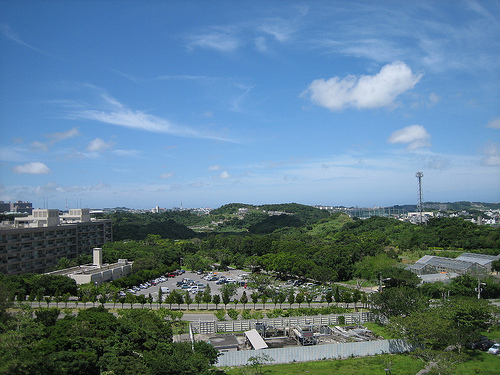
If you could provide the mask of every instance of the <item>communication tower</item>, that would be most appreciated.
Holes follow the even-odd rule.
[[[419,222],[422,223],[423,221],[423,212],[422,193],[422,181],[423,173],[421,172],[417,172],[416,175],[418,182],[418,205],[417,209],[419,217]]]

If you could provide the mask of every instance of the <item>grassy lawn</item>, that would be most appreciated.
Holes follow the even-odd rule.
[[[388,373],[384,369],[390,369],[392,375],[413,375],[425,367],[424,362],[409,355],[382,355],[370,357],[320,361],[277,365],[262,366],[262,374],[271,375],[292,375],[303,374],[326,375],[384,375]],[[469,361],[452,366],[445,369],[441,369],[441,374],[466,375],[498,375],[500,372],[500,357],[483,352],[469,352]],[[226,373],[230,375],[242,375],[259,374],[256,370],[248,367],[236,368],[225,369]],[[437,372],[430,371],[428,375],[436,375]]]
[[[285,364],[279,365],[271,365],[262,367],[262,373],[268,375],[292,375],[303,374],[326,375],[336,374],[349,375],[370,375],[375,374],[386,375],[385,369],[390,368],[393,375],[414,375],[423,368],[423,362],[410,356],[400,355],[381,355],[372,357],[356,358],[298,363]],[[247,368],[236,368],[226,370],[227,374],[232,375],[255,374],[254,370]]]

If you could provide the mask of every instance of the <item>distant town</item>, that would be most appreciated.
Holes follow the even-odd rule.
[[[431,218],[448,217],[460,217],[479,225],[491,225],[496,226],[500,221],[500,203],[468,202],[462,202],[445,203],[435,202],[424,202],[421,213],[416,205],[397,205],[386,207],[354,207],[323,205],[313,205],[313,207],[331,212],[342,212],[352,217],[364,219],[375,216],[390,217],[405,221],[414,223],[425,222]],[[164,208],[157,206],[153,208],[140,208],[142,209],[122,207],[95,209],[89,209],[90,214],[110,213],[117,212],[142,213],[160,213],[172,211],[187,211],[194,214],[207,215],[215,208],[204,207],[188,208],[181,206],[180,207]],[[33,206],[31,202],[24,201],[10,202],[0,201],[0,213],[6,215],[21,215],[32,214]],[[276,211],[268,211],[268,215],[276,215],[287,214],[286,212]],[[240,213],[243,217],[248,210],[241,209]],[[61,213],[66,213],[70,210],[60,210]],[[258,208],[259,206],[247,205]]]

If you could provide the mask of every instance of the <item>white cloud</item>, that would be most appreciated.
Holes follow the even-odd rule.
[[[279,42],[284,42],[290,39],[290,35],[294,33],[295,30],[290,26],[290,24],[285,21],[277,19],[279,20],[273,20],[272,23],[266,24],[261,26],[260,29],[263,33],[268,34],[272,36]]]
[[[109,142],[105,142],[105,141],[99,138],[95,138],[97,139],[92,140],[87,147],[87,151],[92,152],[100,153],[104,151],[113,147],[114,143],[110,141]]]
[[[57,132],[48,134],[45,136],[51,140],[51,144],[80,135],[78,128],[76,128],[76,127],[64,132]]]
[[[202,138],[232,142],[235,142],[226,138],[204,134],[190,128],[176,125],[162,118],[139,111],[131,110],[114,98],[106,94],[101,95],[102,102],[100,106],[105,109],[96,109],[76,110],[71,112],[68,117],[75,120],[80,119],[91,120],[124,127],[156,133],[167,133],[183,137]]]
[[[412,125],[393,132],[387,141],[390,143],[401,143],[408,144],[407,149],[409,150],[413,150],[424,147],[430,147],[431,145],[429,140],[431,136],[422,125]]]
[[[441,98],[436,94],[435,93],[431,93],[429,96],[427,106],[430,107],[434,106],[435,105],[439,102]]]
[[[488,122],[487,127],[493,128],[496,129],[500,129],[500,116],[489,121],[489,124]]]
[[[9,39],[21,45],[39,53],[49,56],[53,55],[49,53],[39,49],[23,41],[20,36],[13,31],[8,25],[4,24],[0,24],[0,29],[2,34]]]
[[[49,147],[57,143],[66,139],[72,138],[80,135],[78,128],[73,128],[69,130],[64,132],[58,132],[46,134],[45,136],[49,141],[45,143],[43,142],[35,141],[30,144],[31,148],[36,151],[41,151],[48,152]]]
[[[51,172],[49,168],[43,163],[39,162],[33,162],[22,165],[16,166],[13,169],[14,173],[19,174],[48,174]]]
[[[226,33],[218,32],[213,32],[213,33],[198,35],[191,37],[191,42],[188,47],[190,48],[197,47],[212,49],[216,50],[220,52],[230,52],[234,51],[238,48],[239,44],[238,40]]]
[[[229,179],[231,177],[229,173],[227,171],[223,171],[219,176],[220,179]]]
[[[120,149],[116,150],[113,150],[112,153],[118,156],[123,157],[137,158],[141,156],[141,151],[137,150],[125,150]]]
[[[30,145],[31,149],[32,149],[35,151],[41,151],[45,152],[48,151],[48,147],[47,143],[37,141],[33,141]]]
[[[482,160],[482,164],[488,166],[500,166],[500,144],[491,142],[490,142],[484,147],[483,152],[485,156],[486,157]]]
[[[164,173],[160,175],[160,178],[163,179],[167,179],[173,177],[174,174],[171,172],[167,172],[169,173]]]
[[[221,168],[221,166],[219,165],[211,165],[213,166],[209,166],[208,170],[210,171],[214,171],[222,169]]]
[[[353,107],[358,109],[388,107],[393,105],[397,97],[408,90],[412,89],[420,80],[423,74],[418,72],[414,74],[408,66],[403,62],[397,61],[383,67],[377,75],[363,75],[358,78],[354,75],[350,75],[344,78],[337,77],[333,77],[327,80],[321,79],[314,80],[303,94],[310,94],[311,101],[320,106],[325,107],[331,110],[341,110],[348,107]]]

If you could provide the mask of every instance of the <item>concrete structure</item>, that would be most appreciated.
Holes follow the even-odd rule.
[[[112,241],[112,225],[111,220],[91,220],[88,209],[70,210],[69,214],[60,216],[58,210],[50,209],[35,209],[28,217],[18,218],[12,223],[1,223],[0,228],[0,273],[7,275],[30,273],[45,273],[58,264],[59,259],[63,257],[70,259],[75,259],[81,254],[91,254],[93,248],[102,246],[106,242]]]
[[[97,285],[116,280],[122,277],[129,276],[132,271],[132,266],[133,262],[129,262],[125,259],[119,259],[117,263],[107,264],[102,264],[102,248],[93,248],[93,264],[89,264],[46,273],[50,275],[60,275],[67,276],[75,280],[78,285],[82,284],[93,283]]]
[[[418,260],[415,264],[409,266],[405,268],[419,275],[424,275],[444,273],[455,273],[459,275],[470,274],[474,275],[487,273],[491,272],[492,262],[500,259],[500,255],[494,256],[479,254],[464,253],[456,258],[449,258],[427,255]]]
[[[0,212],[22,213],[26,213],[31,214],[33,209],[32,204],[32,203],[26,201],[8,202],[0,201]]]
[[[232,334],[228,334],[224,335],[210,336],[208,342],[215,348],[221,352],[237,351],[239,343],[236,337]]]

